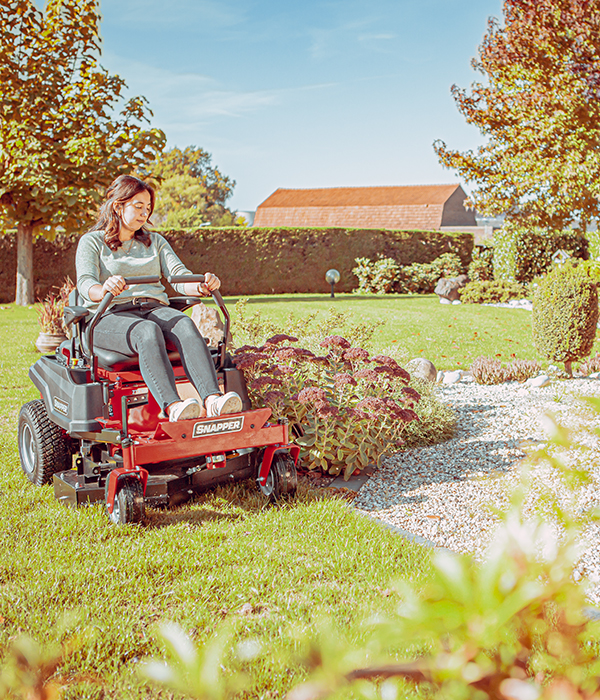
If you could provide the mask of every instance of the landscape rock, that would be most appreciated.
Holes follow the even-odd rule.
[[[548,375],[538,375],[540,376],[530,378],[526,380],[525,385],[532,387],[543,387],[548,385],[552,381]]]
[[[223,336],[224,325],[217,310],[201,303],[194,306],[192,312],[191,317],[201,334],[207,341],[209,346],[216,347]],[[230,346],[232,339],[230,333],[226,343]]]
[[[458,382],[462,379],[462,374],[461,370],[456,370],[454,371],[449,371],[445,372],[443,378],[442,382],[445,384],[453,384]]]
[[[461,275],[454,278],[441,278],[437,284],[434,291],[440,298],[440,302],[442,298],[447,299],[452,302],[460,298],[459,290],[465,286],[468,280],[467,275]]]
[[[418,357],[409,361],[406,366],[407,371],[413,376],[430,382],[436,382],[438,373],[433,363],[425,358]]]

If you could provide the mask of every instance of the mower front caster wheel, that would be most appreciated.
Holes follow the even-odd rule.
[[[288,453],[278,453],[274,456],[270,470],[265,483],[259,482],[260,489],[264,495],[268,497],[274,502],[278,502],[286,497],[294,497],[297,487],[297,473],[295,464],[292,456]]]
[[[145,512],[143,489],[141,482],[137,479],[131,478],[127,478],[118,483],[118,489],[114,498],[112,513],[108,512],[108,503],[107,506],[107,513],[110,521],[114,524],[134,524],[142,522],[144,518]],[[106,495],[105,500],[107,500],[108,493],[108,480],[107,478]]]

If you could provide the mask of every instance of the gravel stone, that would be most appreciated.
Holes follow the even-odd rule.
[[[519,482],[519,465],[529,452],[544,444],[547,438],[548,412],[572,430],[576,446],[562,456],[569,463],[584,461],[591,470],[594,483],[582,492],[578,503],[581,513],[600,506],[600,439],[593,430],[600,427],[600,418],[580,399],[600,396],[600,383],[597,379],[582,378],[555,382],[543,387],[528,387],[514,382],[485,387],[472,382],[436,386],[441,400],[452,406],[457,415],[457,430],[454,438],[444,443],[402,451],[385,459],[373,476],[360,490],[354,504],[358,510],[390,526],[411,534],[418,541],[423,537],[435,546],[473,555],[482,560],[500,521],[493,510],[503,511],[509,506],[509,495]],[[600,525],[594,523],[583,535],[581,558],[575,568],[574,579],[591,583],[588,593],[590,603],[600,605]],[[548,464],[537,464],[533,472],[533,483],[549,487],[561,494],[564,486]]]

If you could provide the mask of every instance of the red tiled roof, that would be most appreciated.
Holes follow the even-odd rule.
[[[375,206],[404,206],[432,204],[443,205],[460,186],[459,184],[447,185],[390,186],[378,187],[351,187],[304,189],[278,189],[264,201],[257,208],[284,207],[290,208],[305,207]]]

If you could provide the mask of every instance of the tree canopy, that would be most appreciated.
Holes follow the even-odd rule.
[[[218,168],[211,165],[211,156],[201,148],[190,146],[183,150],[172,148],[164,152],[141,174],[145,177],[150,177],[156,182],[157,188],[156,205],[152,220],[155,224],[167,228],[185,228],[208,224],[219,226],[231,225],[235,223],[235,213],[226,207],[226,201],[232,194],[235,182],[226,176],[222,175]]]
[[[525,220],[530,224],[556,230],[573,223],[584,229],[600,212],[600,0],[504,0],[504,24],[492,17],[476,60],[471,65],[486,77],[485,82],[473,82],[470,92],[453,85],[452,92],[460,112],[487,137],[487,143],[475,150],[461,152],[449,149],[443,141],[436,141],[433,146],[443,165],[457,170],[465,180],[476,184],[470,202],[481,213],[490,217],[505,213],[508,220]]]
[[[100,51],[99,14],[96,0],[47,0],[43,12],[30,0],[3,0],[0,4],[0,225],[17,228],[17,303],[26,304],[33,302],[32,237],[39,234],[52,238],[58,226],[70,231],[80,231],[89,224],[106,187],[118,174],[135,170],[164,148],[165,137],[161,130],[142,127],[151,114],[143,97],[123,100],[125,82],[118,76],[109,74],[98,62]]]

